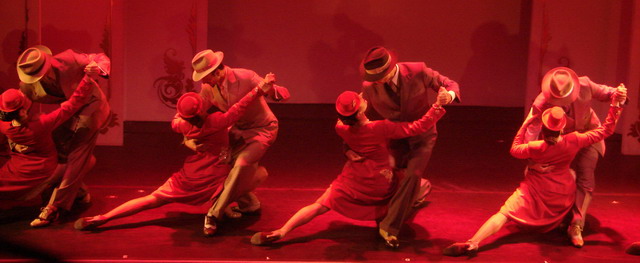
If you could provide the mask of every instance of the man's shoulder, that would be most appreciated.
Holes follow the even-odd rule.
[[[236,78],[242,79],[251,78],[256,75],[256,72],[252,70],[248,69],[240,68],[228,68],[228,70],[234,74]]]

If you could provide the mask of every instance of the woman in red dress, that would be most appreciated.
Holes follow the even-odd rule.
[[[336,103],[336,109],[339,114],[339,119],[335,127],[337,133],[353,151],[365,158],[358,162],[348,160],[344,166],[342,171],[320,198],[313,203],[301,209],[295,214],[279,229],[269,232],[258,232],[251,238],[251,243],[255,245],[266,245],[282,238],[292,230],[307,223],[317,216],[323,214],[332,209],[347,217],[359,220],[379,220],[386,214],[387,205],[395,190],[397,179],[393,172],[387,145],[388,140],[413,136],[424,132],[433,126],[445,113],[440,98],[422,118],[413,122],[371,121],[364,114],[368,103],[357,93],[350,91],[345,91],[339,96]]]
[[[75,222],[74,227],[79,230],[89,230],[104,224],[112,220],[132,215],[142,211],[162,206],[174,202],[195,205],[200,205],[217,197],[221,191],[230,169],[227,158],[228,138],[228,128],[234,124],[244,113],[249,105],[259,96],[264,95],[276,77],[270,73],[261,84],[246,95],[226,112],[215,112],[207,115],[203,99],[197,93],[191,92],[182,95],[177,104],[177,113],[172,122],[173,131],[183,134],[186,140],[195,140],[202,145],[194,155],[187,157],[181,169],[173,174],[163,185],[149,195],[130,200],[102,215],[80,218]],[[204,229],[205,235],[212,235],[217,229],[215,222],[205,217],[205,224]],[[263,167],[256,172],[256,180],[263,180],[267,175]]]
[[[10,158],[0,169],[0,199],[7,200],[25,200],[40,194],[33,192],[43,188],[38,187],[50,177],[57,165],[57,152],[52,137],[52,131],[67,120],[86,103],[91,92],[97,85],[94,80],[86,75],[69,99],[61,104],[59,108],[47,114],[31,115],[29,113],[31,102],[22,92],[16,89],[9,89],[2,94],[0,100],[0,109],[3,113],[3,119],[0,123],[0,132],[7,137],[10,148]]]
[[[618,105],[626,99],[620,96],[614,95],[605,123],[600,127],[584,133],[574,132],[564,135],[560,135],[567,121],[564,111],[559,107],[554,107],[546,110],[542,115],[544,140],[533,141],[528,143],[524,143],[524,136],[528,122],[524,123],[515,137],[510,151],[513,156],[520,159],[530,159],[536,163],[548,163],[550,171],[542,172],[532,169],[526,170],[524,179],[516,190],[506,201],[499,211],[484,223],[472,238],[465,242],[455,243],[444,249],[443,254],[451,256],[458,256],[477,252],[481,241],[500,230],[505,223],[512,221],[520,225],[536,227],[542,232],[546,232],[558,226],[564,217],[571,209],[575,200],[576,185],[575,180],[575,173],[570,169],[570,165],[577,152],[582,148],[603,140],[614,132],[614,128],[622,110]]]

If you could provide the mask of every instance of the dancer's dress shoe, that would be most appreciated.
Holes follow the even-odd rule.
[[[470,241],[466,241],[468,242],[457,242],[443,249],[443,254],[447,256],[452,256],[454,257],[466,255],[472,255],[478,252],[478,243]]]
[[[217,221],[216,217],[206,215],[205,218],[204,222],[203,233],[206,237],[210,237],[214,235],[217,231]]]
[[[269,245],[275,242],[281,238],[281,236],[279,235],[273,235],[273,232],[258,232],[253,235],[250,241],[252,245],[261,246]]]
[[[385,243],[386,246],[393,249],[397,249],[398,248],[400,244],[399,241],[396,236],[390,234],[386,231],[380,228],[379,227],[379,232],[380,236],[384,239]]]
[[[35,228],[40,227],[48,226],[49,225],[58,218],[59,215],[57,207],[56,207],[52,205],[48,205],[45,207],[41,208],[41,212],[38,217],[39,218],[34,219],[30,224],[30,226]]]
[[[568,229],[567,232],[573,246],[579,248],[583,247],[584,243],[582,236],[582,228],[580,225],[576,224],[571,224]]]
[[[247,207],[241,208],[239,206],[235,206],[230,209],[235,212],[240,213],[243,215],[249,216],[253,216],[260,215],[262,210],[261,207],[261,203],[259,202],[255,204],[253,204]]]
[[[626,252],[627,253],[633,255],[640,255],[640,242],[634,242],[627,247]]]
[[[80,218],[74,222],[74,229],[83,231],[90,230],[94,229],[106,223],[108,221],[102,216],[95,216],[93,217],[86,217]]]

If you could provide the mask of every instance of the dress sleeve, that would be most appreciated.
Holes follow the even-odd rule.
[[[402,138],[414,136],[425,132],[431,128],[446,112],[443,107],[431,107],[423,117],[418,120],[411,122],[393,122],[386,120],[384,121],[385,125],[385,137],[394,139],[395,138]]]
[[[290,96],[290,94],[287,88],[277,85],[274,84],[270,90],[266,93],[267,98],[271,99],[272,101],[279,102],[283,102],[289,100]],[[252,78],[252,84],[255,86],[259,85],[260,83],[264,81],[263,77],[258,76],[254,71],[254,74]]]
[[[258,97],[264,95],[263,91],[258,87],[256,87],[249,92],[240,100],[232,106],[225,113],[219,114],[208,114],[206,121],[206,125],[214,130],[226,128],[233,125],[245,112],[250,104]]]
[[[605,121],[602,126],[586,132],[582,133],[577,133],[577,141],[579,147],[585,147],[592,144],[600,141],[613,134],[616,124],[622,111],[622,107],[611,106]]]
[[[48,127],[54,128],[65,122],[67,120],[83,106],[85,105],[89,98],[92,90],[93,89],[98,87],[98,84],[94,80],[89,77],[85,75],[85,76],[78,85],[71,97],[66,101],[61,103],[59,108],[47,114],[43,114],[40,119],[43,123],[43,126]]]
[[[530,126],[531,122],[535,121],[535,118],[527,118],[518,131],[513,141],[510,151],[510,153],[513,157],[521,159],[526,159],[530,157],[529,145],[526,140],[527,128]]]

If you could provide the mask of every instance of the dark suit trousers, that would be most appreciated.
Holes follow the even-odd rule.
[[[425,175],[425,171],[437,138],[437,134],[434,130],[432,133],[404,139],[396,140],[391,140],[389,146],[396,163],[396,168],[402,169],[406,168],[404,177],[399,183],[398,188],[389,203],[389,208],[387,214],[380,223],[379,227],[392,235],[398,235],[405,220],[410,216],[413,211],[412,207],[418,195],[420,186],[420,179]]]
[[[591,145],[580,150],[575,157],[572,163],[572,167],[576,173],[576,200],[572,212],[573,215],[572,224],[578,224],[582,227],[584,227],[587,211],[590,204],[595,186],[595,170],[599,157],[599,155],[595,147]]]

